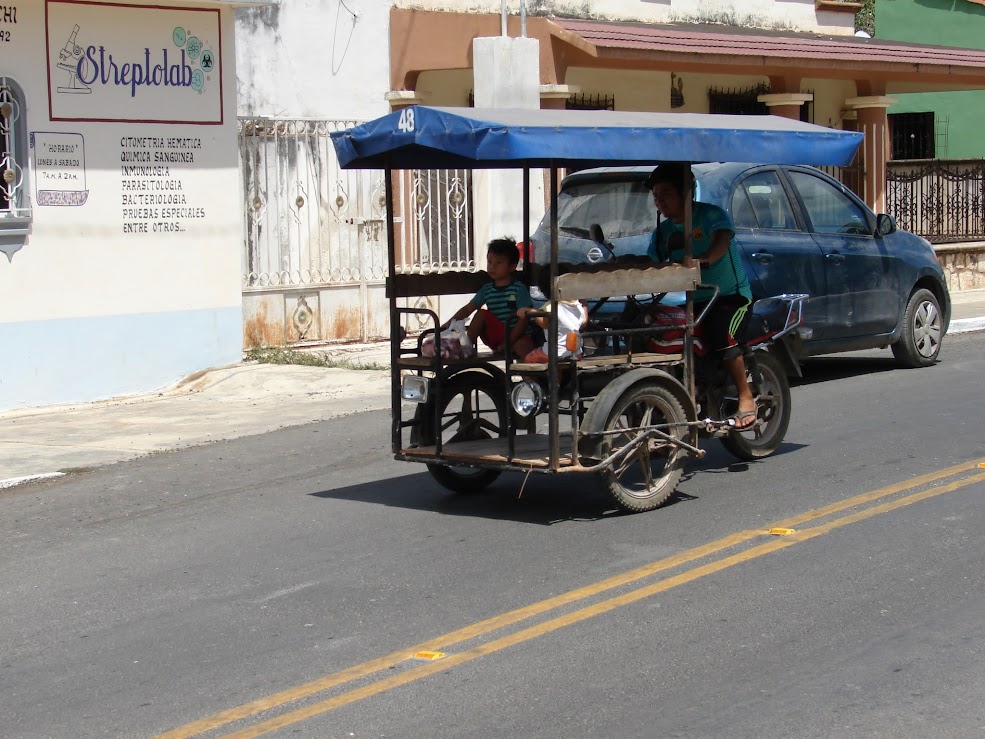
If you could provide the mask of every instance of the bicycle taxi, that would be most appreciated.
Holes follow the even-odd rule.
[[[750,369],[760,414],[753,428],[740,431],[730,426],[727,415],[728,389],[710,401],[696,386],[694,332],[702,317],[694,317],[692,293],[700,284],[700,268],[691,260],[689,242],[684,263],[623,266],[558,265],[558,169],[687,162],[743,161],[752,163],[848,165],[861,141],[862,134],[835,130],[778,117],[596,111],[435,108],[414,106],[331,136],[343,169],[385,169],[389,269],[387,285],[391,347],[392,449],[396,459],[425,464],[438,483],[457,492],[477,492],[490,484],[504,471],[557,474],[594,473],[623,510],[642,511],[659,507],[672,495],[688,459],[701,457],[700,437],[719,437],[733,453],[749,459],[767,455],[780,445],[789,420],[790,396],[783,364],[769,357],[779,346],[765,342],[752,347],[761,361]],[[547,270],[547,330],[548,362],[530,363],[513,360],[509,345],[501,355],[481,353],[467,359],[442,359],[440,351],[425,357],[424,339],[441,328],[436,312],[412,305],[417,296],[472,295],[487,278],[484,272],[449,271],[427,273],[397,270],[393,170],[442,169],[523,169],[523,243],[529,244],[531,169],[548,170],[551,222],[550,258],[523,266],[524,282],[533,284],[536,270]],[[651,324],[594,321],[582,332],[585,342],[605,348],[577,359],[558,359],[558,300],[583,300],[595,307],[616,296],[660,295],[672,292],[686,293],[678,351],[652,351],[646,338],[669,328]],[[412,342],[402,342],[401,321],[409,315],[424,316],[430,328]],[[807,295],[788,299],[779,334],[789,334],[800,322],[799,304]],[[685,233],[690,233],[690,202],[686,203]]]

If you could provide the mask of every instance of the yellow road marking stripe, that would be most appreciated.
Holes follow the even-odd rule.
[[[935,482],[976,468],[980,460],[976,460],[952,466],[936,472],[930,472],[902,482],[893,484],[837,502],[821,508],[808,511],[802,514],[772,524],[773,527],[790,528],[796,528],[799,524],[833,514],[854,506],[863,504],[917,487]]]
[[[158,739],[185,739],[380,671],[411,659],[420,651],[444,651],[447,647],[473,639],[555,609],[722,551],[762,536],[763,529],[737,532],[700,546],[541,601],[478,622],[427,641],[360,664],[301,685],[292,687],[190,723],[159,735]],[[794,528],[799,525],[843,510],[974,469],[980,462],[976,459],[881,488],[772,524],[766,528]],[[449,657],[439,662],[447,667]]]
[[[602,614],[709,575],[820,536],[838,528],[979,482],[985,482],[985,474],[981,474],[885,503],[805,530],[793,536],[775,539],[744,551],[692,569],[658,582],[600,602],[447,657],[439,662],[412,669],[376,682],[227,735],[225,739],[245,739],[259,736],[409,683],[430,675],[502,650]]]
[[[470,625],[409,648],[399,650],[341,671],[210,716],[159,735],[156,739],[186,739],[241,719],[389,668],[411,659],[419,651],[444,651],[447,647],[470,640],[560,607],[680,565],[718,552],[761,536],[762,530],[750,530],[730,535],[716,541],[666,558],[644,566],[568,592]],[[440,663],[447,664],[447,657]]]

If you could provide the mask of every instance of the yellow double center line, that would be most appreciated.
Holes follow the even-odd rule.
[[[413,658],[420,651],[443,651],[450,647],[559,608],[763,537],[772,529],[794,529],[790,535],[771,539],[742,551],[487,642],[284,714],[228,735],[232,737],[255,737],[313,717],[552,632],[756,558],[820,536],[838,528],[985,480],[985,471],[944,484],[934,484],[985,465],[977,459],[869,492],[777,522],[765,528],[738,532],[701,546],[542,601],[476,623],[436,638],[324,677],[221,712],[162,734],[159,739],[195,736],[234,722],[393,667]],[[917,488],[927,487],[922,491],[882,503],[806,529],[796,527]]]

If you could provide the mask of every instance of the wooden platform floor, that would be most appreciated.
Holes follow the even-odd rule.
[[[508,438],[502,438],[459,442],[443,445],[441,459],[475,463],[491,462],[500,464],[511,463],[524,467],[543,468],[549,467],[550,441],[548,434],[522,434],[515,437],[514,455],[513,459],[508,458]],[[560,467],[573,466],[571,453],[571,434],[561,434],[560,457]],[[436,446],[401,449],[404,455],[415,458],[432,459],[437,457]]]

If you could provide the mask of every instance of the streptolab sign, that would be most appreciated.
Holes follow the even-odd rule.
[[[223,95],[221,71],[221,31],[219,10],[81,2],[77,0],[47,0],[48,87],[50,116],[52,121],[85,121],[217,124],[223,123]]]

